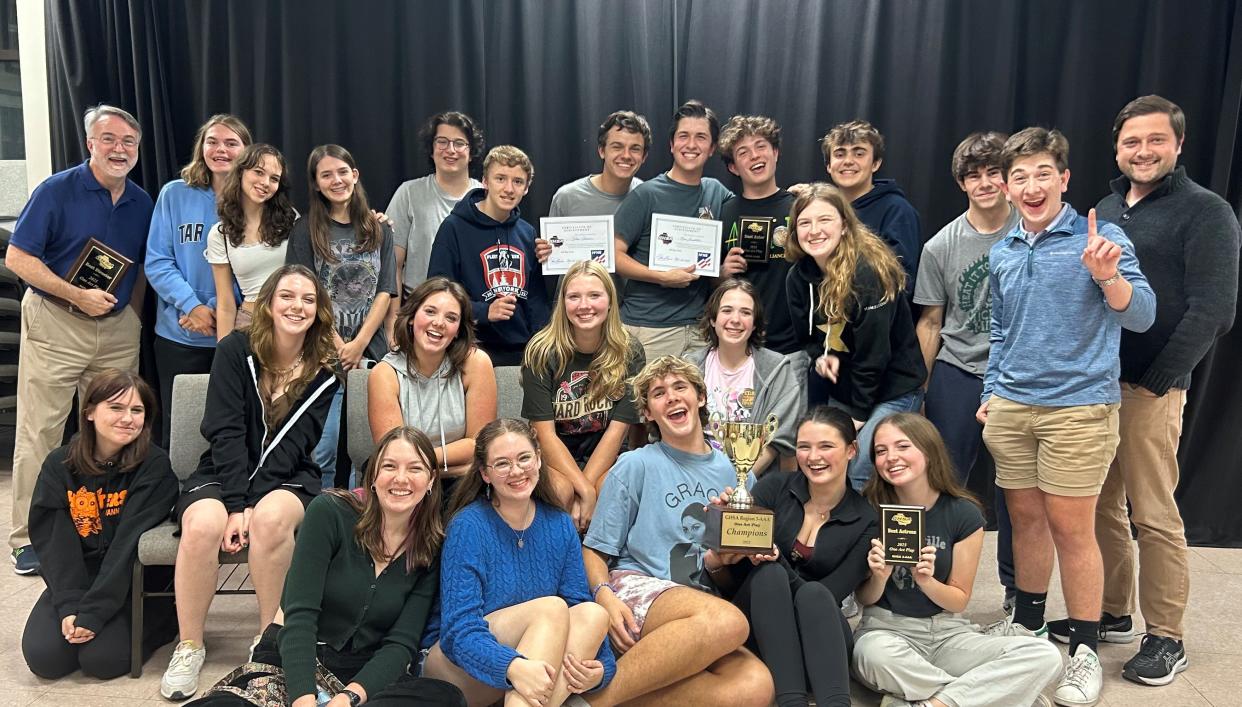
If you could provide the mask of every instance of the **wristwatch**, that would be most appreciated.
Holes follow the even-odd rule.
[[[362,703],[362,699],[359,694],[350,689],[346,688],[340,694],[347,696],[351,707],[359,707]]]

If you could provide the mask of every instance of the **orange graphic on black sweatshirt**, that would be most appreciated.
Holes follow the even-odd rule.
[[[84,538],[90,535],[101,533],[102,525],[99,510],[99,502],[96,493],[88,490],[84,487],[80,487],[77,491],[67,491],[69,510],[75,527],[80,536]]]

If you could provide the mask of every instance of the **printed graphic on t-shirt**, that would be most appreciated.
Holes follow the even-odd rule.
[[[569,435],[602,432],[609,424],[609,414],[615,402],[606,398],[591,405],[587,405],[586,396],[590,381],[589,371],[570,371],[569,379],[560,382],[553,395],[553,410],[558,434]]]
[[[989,273],[989,255],[985,253],[962,271],[958,278],[957,298],[959,308],[966,313],[966,325],[973,334],[987,334],[990,330],[990,290],[988,281]]]
[[[711,220],[717,218],[713,213],[710,205],[700,205],[696,216],[701,219]]]
[[[321,265],[320,280],[325,282],[333,305],[337,331],[344,340],[352,340],[361,328],[369,312],[378,288],[379,250],[368,252],[356,252],[353,243],[342,240],[330,241],[330,246],[338,259],[337,263],[325,263]]]
[[[484,278],[489,287],[482,295],[483,302],[490,302],[496,298],[511,295],[525,300],[529,294],[526,288],[526,263],[524,250],[498,243],[483,250],[479,255],[484,272]]]
[[[692,587],[709,588],[703,581],[704,567],[704,558],[708,549],[704,544],[706,540],[706,508],[704,504],[696,502],[686,505],[681,514],[681,524],[682,538],[686,541],[674,545],[670,551],[669,568],[671,581]]]
[[[890,580],[899,590],[909,590],[915,588],[915,584],[911,566],[907,565],[899,565],[895,566],[890,576]],[[947,550],[947,544],[939,535],[926,535],[924,546],[935,546],[939,554]]]
[[[124,506],[127,494],[126,490],[108,493],[101,489],[91,492],[83,486],[75,491],[67,491],[68,506],[72,521],[79,535],[84,538],[102,532],[101,507],[103,510],[103,516],[113,517],[119,514]]]
[[[714,420],[716,412],[720,414],[725,422],[744,422],[748,420],[755,401],[756,394],[754,389],[749,387],[742,389],[730,388],[722,386],[714,386],[708,391],[709,403],[709,410]]]

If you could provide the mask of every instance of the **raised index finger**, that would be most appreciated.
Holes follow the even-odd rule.
[[[1089,239],[1096,237],[1098,235],[1096,210],[1093,208],[1089,210],[1088,217],[1088,233]]]

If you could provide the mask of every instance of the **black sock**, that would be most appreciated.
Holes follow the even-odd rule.
[[[1079,645],[1085,645],[1098,654],[1099,621],[1090,621],[1071,618],[1068,620],[1069,632],[1069,655],[1073,657]]]
[[[1017,588],[1015,603],[1014,621],[1033,631],[1037,630],[1045,624],[1044,618],[1047,593],[1030,593]]]

